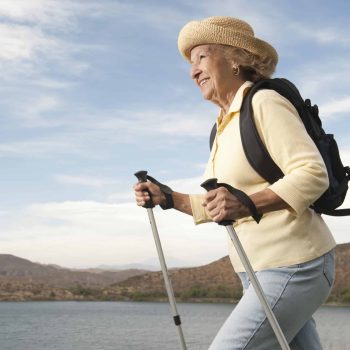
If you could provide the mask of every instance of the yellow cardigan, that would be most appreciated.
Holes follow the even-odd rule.
[[[258,225],[251,217],[239,219],[234,225],[235,229],[255,271],[267,268],[286,266],[301,263],[317,258],[333,248],[336,244],[332,235],[321,216],[308,207],[328,188],[328,178],[324,163],[314,143],[308,135],[298,114],[294,107],[290,102],[273,90],[260,90],[254,95],[252,103],[256,125],[261,138],[274,161],[278,165],[285,175],[282,179],[271,185],[262,178],[252,169],[245,156],[241,141],[239,127],[239,114],[244,95],[251,86],[252,82],[246,82],[238,90],[227,114],[221,113],[217,120],[217,134],[204,175],[203,180],[214,177],[218,178],[218,182],[227,183],[251,195],[268,187],[291,206],[292,210],[280,210],[264,214],[263,218]],[[203,195],[190,195],[190,199],[194,220],[197,224],[212,221],[201,204]],[[245,271],[234,248],[232,242],[228,239],[230,259],[236,272]]]

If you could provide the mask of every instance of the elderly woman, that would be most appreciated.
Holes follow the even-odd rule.
[[[258,225],[252,218],[250,211],[245,205],[226,189],[222,187],[202,195],[190,195],[167,190],[151,182],[134,185],[137,205],[143,206],[150,198],[147,191],[151,194],[154,204],[166,209],[173,208],[193,216],[196,224],[212,221],[219,222],[225,219],[235,219],[234,226],[278,321],[292,349],[322,349],[312,315],[327,298],[334,280],[334,252],[335,242],[323,219],[309,207],[328,187],[328,178],[324,163],[314,143],[308,136],[296,110],[290,102],[273,90],[260,90],[254,96],[252,102],[255,122],[261,138],[272,158],[286,176],[272,184],[260,177],[251,167],[246,158],[241,142],[239,126],[240,110],[244,96],[255,82],[272,75],[278,60],[277,53],[271,45],[255,37],[252,28],[246,22],[228,17],[213,17],[198,21],[193,21],[184,26],[179,35],[178,44],[180,52],[191,65],[191,76],[205,98],[220,107],[220,113],[217,119],[217,133],[203,179],[217,177],[219,182],[228,184],[245,192],[251,198],[262,218]],[[243,284],[244,294],[240,301],[219,331],[210,348],[216,350],[241,349],[268,350],[280,348],[232,244],[229,244],[230,259]]]

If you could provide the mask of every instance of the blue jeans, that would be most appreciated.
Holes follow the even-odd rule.
[[[318,350],[322,349],[320,341],[312,315],[327,299],[334,281],[335,273],[335,258],[333,250],[320,257],[305,263],[285,267],[273,268],[256,272],[257,277],[263,289],[267,299],[292,350]],[[244,292],[243,296],[216,336],[209,350],[278,350],[280,347],[272,330],[253,287],[250,283],[246,273],[238,273],[243,285]]]

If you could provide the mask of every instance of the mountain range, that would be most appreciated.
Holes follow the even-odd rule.
[[[8,254],[0,254],[0,300],[122,300],[167,300],[161,271],[154,272],[138,269],[116,270],[110,271],[99,268],[81,270],[64,268],[56,265],[45,265],[37,263]],[[204,266],[187,268],[174,268],[169,270],[175,295],[178,300],[189,301],[238,301],[241,295],[241,285],[238,277],[234,272],[227,256]],[[350,242],[336,246],[337,265],[335,286],[327,302],[331,303],[350,304]]]

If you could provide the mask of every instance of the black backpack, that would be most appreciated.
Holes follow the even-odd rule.
[[[344,201],[348,188],[348,183],[350,179],[350,170],[349,166],[344,166],[341,161],[337,144],[332,134],[326,134],[322,127],[322,123],[320,119],[317,105],[312,106],[310,99],[303,100],[297,88],[287,79],[277,78],[261,80],[254,84],[245,97],[243,101],[240,113],[240,130],[243,148],[248,161],[253,168],[259,175],[272,184],[285,175],[275,163],[270,156],[259,135],[254,120],[252,106],[252,97],[258,90],[265,89],[273,89],[292,103],[298,112],[303,122],[308,133],[315,143],[322,156],[326,166],[330,183],[329,187],[321,197],[310,207],[318,213],[335,216],[343,216],[350,215],[350,209],[340,209],[336,210]],[[210,137],[210,150],[212,147],[216,133],[216,124],[214,124]]]

